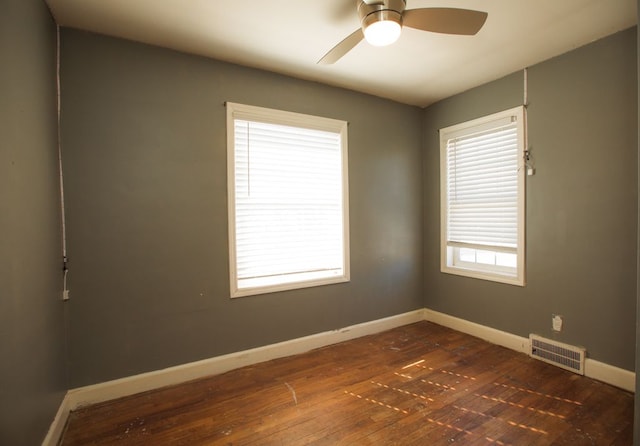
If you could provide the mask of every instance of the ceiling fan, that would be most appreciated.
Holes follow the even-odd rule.
[[[321,64],[333,64],[358,44],[361,40],[365,39],[371,44],[377,46],[384,46],[393,43],[400,35],[402,26],[431,32],[460,35],[475,35],[483,26],[487,17],[486,12],[465,9],[436,7],[405,10],[407,0],[358,0],[357,9],[361,23],[361,27],[348,36],[334,47],[316,63]]]

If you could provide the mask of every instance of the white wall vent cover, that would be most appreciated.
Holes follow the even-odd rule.
[[[530,356],[548,363],[552,364],[570,371],[584,375],[584,367],[586,352],[584,348],[568,345],[533,334],[530,334]]]

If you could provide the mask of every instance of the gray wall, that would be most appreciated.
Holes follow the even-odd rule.
[[[421,109],[348,91],[126,41],[65,29],[62,36],[63,147],[70,258],[70,368],[72,388],[325,331],[422,308]],[[229,295],[227,229],[225,100],[329,117],[349,121],[351,278],[349,283],[230,300]]]
[[[42,442],[61,402],[66,388],[65,368],[63,304],[61,300],[61,244],[59,184],[57,175],[55,63],[55,26],[47,8],[41,0],[7,0],[0,4],[0,123],[0,242],[0,445],[34,445]]]
[[[639,241],[637,252],[637,273],[636,290],[637,296],[636,319],[636,339],[635,350],[636,354],[635,363],[635,371],[640,370],[640,289],[637,287],[640,282],[640,224],[638,230]],[[636,389],[638,389],[635,394],[634,421],[634,445],[640,444],[640,374],[636,372]],[[636,53],[637,69],[637,79],[639,87],[640,85],[640,33],[637,34],[637,49]],[[640,115],[639,113],[637,126],[639,143],[638,148],[638,172],[640,177]],[[640,88],[638,88],[638,94],[637,101],[638,109],[640,109]],[[638,16],[640,19],[640,0],[638,0],[637,5]],[[637,221],[640,222],[640,202],[639,201]],[[639,199],[640,201],[640,193],[639,191]]]
[[[523,104],[523,73],[517,73],[430,106],[424,112],[424,287],[426,307],[481,324],[523,336],[536,333],[588,348],[588,357],[634,371],[635,348],[637,211],[638,207],[637,162],[637,121],[636,32],[633,28],[532,67],[529,71],[529,141],[537,171],[535,175],[527,178],[526,257],[527,286],[518,287],[445,274],[439,271],[439,163],[438,128]],[[551,313],[563,315],[565,324],[562,333],[556,335],[551,329]]]

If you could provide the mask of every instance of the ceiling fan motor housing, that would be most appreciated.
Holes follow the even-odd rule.
[[[358,12],[363,30],[373,23],[386,20],[397,22],[402,27],[402,14],[406,6],[406,0],[393,0],[373,1],[361,0],[358,6]]]

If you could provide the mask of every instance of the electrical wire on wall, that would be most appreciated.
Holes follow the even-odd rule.
[[[64,195],[63,167],[62,162],[61,135],[61,93],[60,70],[60,27],[56,24],[56,84],[57,118],[57,139],[58,161],[60,192],[61,216],[62,243],[63,271],[63,289],[62,300],[69,300],[69,291],[67,286],[68,266],[67,250],[66,229],[66,221]]]
[[[524,123],[523,121],[524,153],[523,155],[524,159],[524,164],[527,174],[527,175],[531,176],[535,174],[534,162],[531,154],[531,150],[529,146],[528,137],[528,108],[529,104],[528,97],[528,68],[524,68],[523,72],[524,84],[523,113]]]

